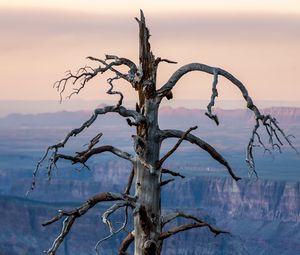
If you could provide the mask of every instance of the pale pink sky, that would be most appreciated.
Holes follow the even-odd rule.
[[[138,30],[133,17],[138,15],[139,8],[143,8],[150,28],[152,48],[155,55],[180,62],[177,66],[162,64],[159,73],[159,84],[163,83],[171,73],[182,65],[191,62],[200,62],[226,69],[239,78],[248,88],[254,99],[261,100],[286,100],[300,101],[300,84],[298,76],[300,72],[300,6],[298,0],[248,1],[227,0],[195,1],[131,1],[114,1],[113,5],[103,1],[85,1],[81,0],[63,1],[43,1],[27,0],[25,6],[24,1],[0,1],[0,51],[1,61],[0,76],[1,100],[31,100],[58,99],[58,95],[52,87],[53,82],[64,75],[64,71],[70,69],[74,70],[89,63],[84,57],[91,55],[102,58],[105,53],[128,57],[136,61],[138,52],[137,36]],[[211,77],[205,74],[195,73],[184,78],[176,88],[175,99],[208,99],[211,91]],[[78,98],[89,99],[107,99],[105,92],[107,88],[106,77],[94,80]],[[237,90],[224,80],[220,79],[219,91],[220,99],[241,99]],[[126,83],[118,86],[131,101],[136,95]]]

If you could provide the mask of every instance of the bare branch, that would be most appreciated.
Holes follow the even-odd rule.
[[[102,217],[103,223],[108,225],[110,233],[109,235],[103,238],[96,243],[95,248],[96,253],[99,255],[99,248],[103,242],[109,239],[113,236],[124,230],[128,222],[128,206],[132,205],[131,204],[127,202],[121,202],[115,204],[111,207],[104,213]],[[121,207],[125,207],[125,215],[124,220],[121,226],[116,230],[113,229],[112,224],[108,219],[109,215],[110,215],[120,208],[123,208]]]
[[[52,247],[46,252],[48,255],[55,255],[57,250],[67,234],[68,234],[75,220],[85,214],[86,212],[97,204],[101,202],[112,201],[123,200],[127,199],[122,195],[117,193],[105,192],[107,193],[100,193],[94,196],[89,199],[81,206],[77,208],[70,211],[64,211],[60,210],[58,215],[53,218],[50,220],[42,224],[42,226],[46,226],[53,223],[57,221],[63,217],[66,216],[65,220],[64,221],[62,229],[59,235],[55,240],[53,243]]]
[[[120,58],[114,55],[106,55],[106,59],[104,62],[104,60],[92,57],[86,57],[91,60],[96,61],[104,65],[106,70],[110,70],[120,77],[131,83],[132,87],[136,88],[136,84],[141,80],[142,76],[141,70],[138,69],[134,63],[130,60],[126,58]],[[129,70],[127,75],[123,74],[117,70],[112,67],[114,66],[118,66],[120,65],[125,65],[129,67]],[[109,60],[114,60],[113,62],[107,63],[106,61]]]
[[[130,191],[134,177],[135,173],[134,167],[133,167],[130,174],[128,178],[128,182],[124,192],[125,195],[129,195],[130,193]]]
[[[130,255],[126,252],[130,245],[134,240],[135,236],[134,238],[134,231],[133,231],[129,233],[123,240],[119,248],[118,255]]]
[[[134,122],[130,120],[132,119],[127,118],[126,120],[128,125],[131,126],[139,126]]]
[[[296,153],[300,155],[297,149],[295,148],[290,139],[291,135],[286,135],[284,131],[279,126],[277,120],[270,115],[262,115],[258,118],[256,118],[256,122],[251,134],[250,140],[247,146],[246,157],[246,161],[249,167],[248,173],[251,178],[253,175],[258,178],[255,166],[255,163],[253,153],[253,149],[255,146],[255,140],[258,139],[259,146],[263,147],[265,152],[271,153],[271,150],[267,148],[267,146],[263,142],[260,137],[258,130],[261,125],[264,126],[269,137],[269,143],[274,151],[275,148],[277,148],[281,154],[281,147],[283,144],[279,137],[279,133],[283,138]]]
[[[193,144],[195,144],[201,148],[209,153],[213,159],[214,159],[226,167],[228,171],[232,178],[236,181],[240,180],[241,178],[236,176],[228,162],[224,159],[222,155],[217,152],[213,147],[198,137],[195,136],[191,134],[187,134],[184,138],[184,140],[188,141]],[[161,130],[160,133],[160,137],[161,141],[162,141],[167,138],[180,138],[183,136],[184,132],[179,130]]]
[[[218,95],[217,89],[218,75],[220,75],[226,78],[234,84],[241,92],[247,104],[247,107],[255,114],[256,124],[254,128],[249,142],[247,148],[247,154],[246,161],[249,167],[249,175],[256,174],[255,165],[253,157],[252,150],[254,146],[255,136],[258,138],[259,143],[263,146],[266,152],[266,146],[262,144],[259,136],[257,131],[260,125],[264,126],[269,136],[269,141],[271,145],[272,149],[277,148],[281,152],[280,148],[283,144],[278,134],[280,134],[283,138],[295,152],[299,155],[299,153],[292,143],[288,136],[284,133],[283,129],[280,128],[276,119],[269,115],[262,115],[257,107],[253,102],[251,97],[250,97],[246,88],[241,81],[240,81],[231,74],[223,69],[209,66],[204,64],[198,63],[192,63],[181,67],[175,72],[173,74],[165,84],[157,91],[157,95],[160,100],[164,97],[167,97],[173,88],[183,75],[193,71],[199,71],[207,73],[214,75],[214,78],[212,86],[212,94],[210,102],[207,107],[208,111],[206,115],[212,119],[218,124],[220,124],[216,115],[212,114],[212,108],[215,102],[215,99]],[[278,142],[274,142],[275,139]]]
[[[127,75],[124,74],[113,68],[111,64],[109,67],[109,64],[104,61],[106,60],[104,60],[90,56],[88,56],[87,59],[98,62],[104,65],[107,69],[108,70],[112,71],[113,72],[118,76],[119,76],[123,79],[129,82],[130,82],[130,81]]]
[[[197,228],[208,227],[208,229],[210,225],[206,223],[196,223],[198,222],[194,223],[184,224],[173,228],[169,230],[162,233],[161,234],[159,238],[161,240],[163,240],[168,238],[171,236],[176,234],[180,232],[186,231],[190,229]],[[216,236],[222,233],[229,233],[221,230],[214,229],[215,233]]]
[[[145,123],[146,121],[145,117],[141,114],[133,110],[129,110],[122,106],[117,107],[115,106],[107,106],[103,108],[98,108],[94,110],[94,114],[78,128],[71,130],[62,141],[57,144],[48,147],[44,155],[38,162],[34,171],[33,170],[33,175],[32,182],[30,190],[33,190],[35,186],[37,173],[42,164],[47,157],[50,151],[53,151],[53,153],[50,157],[50,164],[48,168],[48,176],[50,179],[51,172],[53,167],[55,167],[55,159],[58,153],[58,149],[63,148],[71,137],[76,136],[84,130],[92,125],[96,120],[99,115],[101,115],[113,112],[117,113],[122,116],[126,118],[130,117],[134,119],[137,124]],[[112,152],[119,156],[123,155],[112,148],[111,151]],[[72,161],[72,157],[68,159]]]
[[[176,64],[179,62],[172,61],[168,59],[164,59],[159,57],[155,59],[154,65],[157,66],[159,66],[157,65],[161,62],[165,62],[171,64]]]
[[[187,131],[182,134],[180,138],[171,150],[166,153],[165,156],[162,157],[159,161],[160,162],[157,162],[156,168],[159,169],[163,164],[165,160],[173,154],[180,145],[182,142],[191,131],[197,129],[197,126],[196,126],[189,128]]]
[[[210,102],[207,106],[208,112],[205,113],[209,118],[214,120],[217,125],[219,125],[219,121],[217,115],[213,114],[212,113],[212,107],[213,107],[215,103],[215,99],[218,95],[217,87],[218,79],[218,69],[214,69],[213,73],[214,75],[214,79],[212,85],[212,93]]]
[[[79,163],[84,164],[91,156],[105,152],[110,152],[119,157],[128,160],[132,162],[134,162],[134,156],[117,148],[110,145],[106,145],[94,148],[93,148],[89,150],[86,150],[82,152],[77,152],[77,155],[73,157],[73,156],[66,155],[62,154],[58,154],[54,155],[54,158],[53,163],[55,164],[59,159],[63,159],[71,161],[74,164]]]
[[[121,201],[116,203],[105,211],[102,216],[102,222],[107,225],[111,234],[115,232],[113,228],[112,223],[108,220],[109,216],[119,209],[126,206],[130,206],[131,204],[129,202],[125,201]]]
[[[146,121],[144,116],[134,110],[129,110],[122,106],[118,107],[114,106],[107,106],[103,108],[98,108],[94,110],[94,114],[78,128],[71,130],[67,135],[63,141],[55,145],[49,147],[49,151],[50,150],[57,148],[61,148],[65,146],[65,145],[68,141],[70,137],[75,136],[81,133],[84,129],[88,128],[91,124],[93,124],[99,115],[103,115],[109,113],[115,112],[124,117],[130,117],[134,119],[138,124],[142,123]]]
[[[161,182],[160,185],[161,187],[166,185],[171,182],[175,181],[175,180],[173,177],[172,179],[168,179]]]
[[[72,93],[71,94],[67,96],[67,98],[71,98],[74,94],[78,94],[85,86],[87,82],[93,78],[99,73],[101,73],[101,67],[94,69],[90,67],[88,67],[88,69],[84,67],[85,68],[81,68],[74,74],[70,71],[66,71],[66,77],[63,78],[57,81],[53,84],[53,87],[57,89],[59,91],[60,97],[60,102],[62,102],[62,96],[66,88],[68,82],[70,81],[75,85],[78,81],[80,85],[79,88],[74,88]]]
[[[72,73],[71,71],[67,71],[66,77],[63,78],[54,83],[53,87],[60,91],[60,101],[62,101],[62,95],[66,89],[66,86],[69,81],[74,85],[79,83],[79,88],[74,88],[72,93],[66,97],[70,99],[74,94],[78,94],[84,88],[88,81],[89,81],[93,78],[99,74],[102,74],[109,70],[115,73],[118,78],[122,78],[129,82],[134,86],[133,83],[137,73],[137,68],[135,64],[130,60],[126,58],[120,58],[116,56],[112,55],[106,55],[106,59],[104,60],[88,56],[87,59],[98,62],[104,66],[103,68],[100,64],[97,68],[93,68],[89,66],[84,67],[79,69],[76,73]],[[127,75],[123,74],[112,67],[115,66],[120,66],[123,65],[130,67]],[[108,63],[105,61],[110,61],[113,60],[112,62]],[[109,91],[108,94],[112,94]],[[120,95],[120,92],[116,93]]]
[[[247,104],[247,106],[257,117],[261,115],[257,107],[253,103],[252,99],[249,95],[247,90],[243,83],[241,82],[228,72],[220,68],[214,67],[199,63],[191,63],[181,67],[175,72],[172,75],[169,79],[157,92],[158,97],[162,98],[167,95],[168,92],[172,90],[172,89],[177,83],[184,74],[194,71],[198,71],[208,73],[214,75],[213,90],[213,94],[211,99],[211,103],[214,103],[214,99],[217,95],[216,91],[215,91],[217,83],[217,76],[220,75],[226,78],[234,84],[241,92]],[[210,111],[208,108],[208,112]]]
[[[178,172],[175,172],[168,169],[163,168],[162,171],[162,173],[169,174],[173,176],[178,176],[182,178],[185,178],[185,176]]]
[[[104,133],[100,133],[98,134],[94,137],[92,138],[89,144],[87,144],[83,145],[85,146],[87,145],[88,147],[86,151],[88,151],[94,147],[99,141],[103,134]]]
[[[113,83],[114,80],[120,79],[120,76],[115,76],[115,77],[107,79],[107,82],[110,86],[109,90],[105,93],[112,95],[115,95],[116,94],[120,96],[120,98],[117,104],[116,103],[116,107],[120,107],[122,104],[124,96],[123,95],[120,91],[114,91],[113,88],[114,88]]]
[[[138,70],[136,65],[135,64],[135,63],[130,60],[126,58],[120,58],[114,55],[104,55],[106,56],[106,60],[114,60],[114,62],[111,62],[106,68],[110,69],[112,66],[117,65],[125,65],[129,67],[129,69],[127,77],[130,82],[134,81],[136,75]]]
[[[54,241],[51,247],[48,251],[46,251],[44,252],[48,254],[46,255],[55,255],[57,250],[67,234],[68,234],[72,226],[75,221],[76,217],[73,215],[69,216],[63,221],[63,226],[61,232],[58,236]]]
[[[184,224],[173,228],[161,234],[160,239],[163,240],[177,233],[188,230],[193,228],[206,227],[216,236],[222,233],[227,234],[229,234],[229,232],[218,229],[214,227],[208,223],[199,218],[192,215],[187,214],[180,212],[175,212],[162,217],[161,223],[162,221],[162,226],[164,226],[175,219],[180,217],[182,218],[189,219],[194,221],[194,223]]]

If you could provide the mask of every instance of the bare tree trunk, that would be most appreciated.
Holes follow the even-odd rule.
[[[160,170],[154,168],[159,159],[160,144],[158,134],[159,134],[158,121],[158,111],[159,103],[155,97],[156,85],[156,72],[155,59],[150,49],[150,45],[148,41],[149,37],[149,32],[145,24],[145,19],[143,13],[141,13],[141,18],[138,22],[140,27],[139,39],[140,49],[140,57],[141,79],[137,87],[139,94],[139,108],[141,113],[145,116],[148,121],[145,125],[142,125],[137,128],[137,133],[136,150],[138,158],[136,165],[136,183],[135,183],[138,208],[134,218],[135,242],[135,255],[155,255],[160,254],[159,238],[161,231],[161,227],[160,223],[161,213],[160,185],[161,175]]]
[[[65,77],[55,83],[55,87],[59,90],[61,98],[66,88],[66,84],[71,81],[75,85],[81,84],[68,97],[79,93],[91,79],[108,71],[112,72],[115,76],[107,80],[110,87],[107,93],[112,95],[116,94],[120,96],[118,104],[95,109],[93,115],[78,128],[71,130],[61,142],[48,147],[44,155],[38,163],[33,173],[32,190],[34,189],[37,172],[43,162],[49,157],[49,163],[47,172],[49,177],[58,160],[62,159],[70,161],[74,164],[81,164],[87,168],[86,161],[94,155],[109,152],[132,163],[133,167],[124,193],[104,192],[91,197],[79,207],[71,210],[60,210],[56,216],[42,225],[46,226],[64,218],[63,225],[60,233],[47,252],[48,255],[54,255],[62,243],[77,219],[83,216],[97,204],[112,201],[116,202],[102,214],[102,221],[109,229],[110,234],[96,243],[95,250],[99,253],[99,248],[104,241],[124,230],[128,222],[128,207],[133,208],[134,228],[124,239],[119,248],[119,255],[126,255],[128,247],[134,242],[134,255],[160,255],[164,240],[178,233],[196,228],[208,228],[212,234],[216,235],[229,233],[211,225],[198,217],[181,212],[172,212],[166,215],[161,216],[161,187],[169,183],[175,179],[162,179],[160,175],[165,174],[185,178],[182,174],[163,168],[164,161],[174,153],[184,140],[204,150],[215,160],[225,167],[232,178],[236,181],[240,179],[226,160],[215,148],[200,138],[190,133],[198,127],[191,127],[186,131],[170,129],[166,130],[160,130],[158,124],[158,114],[159,106],[163,98],[172,99],[172,89],[185,74],[195,71],[208,73],[213,75],[211,100],[207,106],[206,115],[218,125],[219,121],[217,115],[212,112],[218,92],[217,88],[218,76],[223,76],[239,89],[249,108],[255,115],[255,124],[247,148],[247,161],[250,174],[256,174],[253,152],[256,142],[266,150],[270,152],[261,139],[258,130],[261,126],[266,129],[272,149],[281,149],[283,139],[299,154],[290,139],[291,135],[286,135],[279,126],[277,120],[270,115],[262,115],[250,97],[246,88],[238,79],[224,69],[210,66],[200,63],[191,63],[183,66],[173,73],[167,82],[156,90],[156,81],[157,67],[160,62],[177,63],[167,59],[155,58],[151,51],[149,40],[149,31],[146,26],[144,14],[141,10],[140,20],[136,18],[139,25],[139,66],[129,59],[112,55],[105,55],[105,60],[92,57],[87,58],[99,65],[95,68],[88,66],[81,68],[75,73],[69,71]],[[98,146],[102,133],[97,134],[90,142],[85,150],[78,152],[74,156],[60,153],[60,149],[66,145],[70,138],[79,134],[94,123],[98,116],[114,112],[125,118],[130,126],[136,126],[136,133],[133,137],[135,154],[132,154],[110,145],[104,145]],[[138,93],[139,100],[136,106],[136,110],[130,110],[123,106],[123,93],[114,90],[113,81],[122,79],[129,83]],[[121,228],[115,229],[109,218],[112,214],[123,207],[125,218]],[[177,143],[160,159],[160,148],[163,141],[170,138],[178,138]],[[190,221],[171,228],[166,225],[180,217]],[[126,66],[130,70],[125,74],[116,69],[117,66]],[[130,196],[130,190],[135,177],[135,196]]]
[[[157,107],[151,100],[146,100],[145,105],[145,115],[153,119],[153,122],[149,124],[145,131],[147,132],[144,137],[145,147],[141,154],[139,159],[136,164],[136,195],[138,198],[137,203],[138,205],[136,214],[134,219],[135,231],[135,255],[160,254],[157,252],[159,245],[158,239],[161,232],[160,221],[161,212],[160,197],[160,171],[152,168],[159,159],[159,152],[160,146],[157,135]],[[155,107],[156,109],[150,110]]]

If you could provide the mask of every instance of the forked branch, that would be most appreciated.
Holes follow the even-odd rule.
[[[129,161],[133,163],[135,160],[134,156],[113,146],[109,145],[105,145],[98,147],[89,149],[82,152],[78,152],[77,151],[76,156],[72,156],[63,154],[54,154],[53,156],[50,160],[51,162],[49,166],[49,170],[50,170],[49,174],[51,174],[51,170],[56,164],[59,159],[62,159],[70,161],[71,161],[73,165],[79,163],[85,166],[87,165],[85,164],[88,159],[94,155],[100,154],[104,152],[110,152],[115,155],[121,158]]]
[[[217,87],[218,79],[219,74],[224,77],[233,83],[240,91],[242,95],[246,102],[248,108],[253,112],[255,116],[256,124],[254,128],[249,142],[247,148],[247,152],[246,161],[249,167],[249,174],[252,175],[253,173],[256,175],[255,165],[252,150],[254,146],[255,138],[257,138],[259,145],[263,147],[266,152],[266,146],[262,142],[257,131],[260,126],[265,127],[269,137],[269,141],[272,149],[276,148],[280,151],[283,144],[279,135],[280,134],[283,140],[285,140],[289,146],[299,154],[297,150],[293,145],[290,139],[291,136],[284,133],[283,129],[280,128],[276,119],[269,115],[265,115],[261,114],[258,108],[253,102],[252,98],[250,97],[246,88],[241,81],[240,81],[231,74],[225,70],[220,68],[214,67],[199,63],[193,63],[182,66],[176,72],[174,72],[167,82],[157,91],[157,96],[160,100],[164,97],[168,97],[171,92],[173,88],[181,78],[181,77],[190,72],[194,71],[198,71],[208,73],[213,75],[212,92],[211,98],[209,103],[207,106],[207,110],[206,115],[215,121],[218,126],[219,122],[217,115],[212,113],[212,108],[215,103],[215,99],[218,95]]]
[[[191,143],[196,145],[210,154],[210,156],[221,164],[225,166],[227,169],[232,178],[236,181],[240,180],[241,178],[236,176],[233,171],[233,170],[229,164],[220,153],[217,152],[216,149],[198,137],[191,134],[186,134],[188,135],[184,136],[184,132],[179,130],[161,130],[160,133],[160,137],[161,141],[168,138],[179,138],[184,137],[184,140],[188,141]]]
[[[124,230],[128,222],[128,206],[131,206],[131,203],[122,201],[120,202],[118,202],[108,209],[107,210],[102,216],[102,220],[104,224],[106,224],[109,228],[110,234],[107,236],[98,241],[95,246],[95,250],[98,255],[100,254],[99,248],[103,242],[109,239],[123,230]],[[108,219],[109,216],[117,210],[123,207],[125,207],[125,215],[124,220],[122,224],[119,228],[115,230],[112,225],[112,224]]]
[[[176,150],[179,147],[183,140],[185,140],[186,136],[193,130],[197,129],[197,126],[196,126],[189,128],[187,131],[182,134],[180,138],[177,142],[173,147],[171,150],[170,150],[157,162],[156,167],[158,169],[162,166],[166,159],[170,157]]]
[[[121,65],[125,65],[125,66],[129,67],[128,75],[127,76],[127,80],[132,83],[136,78],[136,75],[138,75],[138,69],[134,62],[126,58],[119,58],[118,56],[112,55],[105,55],[106,59],[106,61],[108,60],[112,60],[114,61],[110,63],[105,67],[108,69],[109,69],[113,66]]]
[[[100,193],[94,196],[87,200],[84,204],[77,208],[72,210],[68,211],[59,210],[59,214],[50,220],[42,224],[42,226],[46,226],[51,224],[59,220],[64,217],[66,217],[63,223],[63,225],[62,229],[60,233],[53,243],[51,248],[47,251],[47,255],[55,255],[57,250],[64,239],[71,229],[76,219],[82,216],[93,207],[97,204],[101,202],[114,201],[121,200],[126,201],[133,204],[134,202],[133,200],[129,201],[127,197],[124,197],[122,194],[107,192],[105,193]]]
[[[138,70],[135,64],[135,63],[128,59],[123,57],[119,58],[118,56],[112,55],[105,55],[105,60],[89,56],[87,59],[98,62],[104,65],[105,66],[102,70],[102,72],[109,70],[113,72],[117,75],[131,83],[133,81],[134,81],[136,74],[137,76]],[[114,68],[112,67],[117,66],[122,66],[120,65],[124,65],[130,68],[127,75],[123,74]],[[107,63],[108,59],[109,61],[114,60],[111,62]]]
[[[67,71],[66,76],[54,83],[54,87],[60,92],[60,99],[62,102],[62,96],[66,88],[68,82],[72,82],[73,85],[79,84],[79,88],[73,88],[73,92],[66,97],[71,98],[74,94],[78,94],[85,86],[89,81],[99,74],[102,74],[109,70],[115,73],[117,77],[108,79],[107,81],[111,87],[107,92],[109,94],[120,94],[120,99],[118,105],[122,105],[123,94],[117,90],[112,93],[113,86],[112,81],[116,79],[122,78],[131,83],[132,85],[137,73],[137,68],[135,64],[130,60],[126,58],[120,58],[116,56],[112,55],[106,55],[104,60],[92,57],[87,57],[88,59],[99,63],[99,67],[95,68],[88,66],[79,69],[76,73],[72,73],[71,71]],[[113,66],[120,66],[124,65],[130,68],[127,75],[126,75],[113,68]]]
[[[262,115],[261,118],[256,118],[255,126],[253,128],[249,142],[247,146],[246,161],[249,167],[249,171],[248,171],[250,178],[253,174],[257,179],[257,175],[253,153],[253,148],[258,146],[263,147],[265,152],[271,153],[271,150],[265,145],[260,136],[258,130],[262,123],[263,127],[264,126],[269,138],[269,143],[272,150],[278,149],[281,154],[281,147],[284,145],[280,137],[281,136],[296,153],[300,155],[298,151],[294,146],[290,138],[295,136],[290,135],[286,135],[284,131],[280,128],[276,119],[270,115]],[[257,144],[254,143],[257,139]]]
[[[33,178],[31,188],[32,191],[35,187],[36,177],[37,173],[42,164],[48,156],[49,153],[52,152],[52,155],[50,157],[50,164],[48,167],[48,177],[50,177],[51,172],[52,168],[57,160],[58,150],[66,145],[69,139],[76,136],[92,125],[96,120],[98,116],[113,112],[117,113],[121,116],[127,118],[129,117],[134,119],[136,124],[138,125],[146,122],[145,117],[141,114],[134,110],[129,110],[122,106],[117,107],[115,106],[107,106],[103,108],[98,108],[94,110],[94,114],[78,128],[71,130],[62,141],[58,143],[48,147],[43,157],[39,160],[33,173]],[[123,153],[119,150],[118,150],[113,147],[103,147],[98,149],[98,151],[111,151],[116,155],[125,158],[131,157],[129,154]],[[80,161],[85,162],[82,158],[78,157],[76,158],[68,157],[69,160],[74,160],[80,162]],[[91,152],[90,156],[98,152],[94,148]],[[96,141],[99,141],[100,137],[94,141],[90,141],[92,142],[94,147]],[[61,158],[64,156],[60,156]]]
[[[261,115],[257,107],[253,103],[252,99],[251,99],[245,86],[237,79],[231,74],[223,69],[209,66],[204,64],[198,63],[191,63],[181,67],[175,72],[172,75],[169,79],[157,92],[158,97],[162,99],[170,91],[171,91],[180,79],[183,76],[187,73],[194,71],[198,71],[208,73],[214,75],[214,78],[212,90],[212,95],[210,103],[208,106],[208,115],[211,114],[211,108],[214,104],[215,97],[219,96],[218,95],[216,88],[218,80],[217,78],[219,74],[220,75],[226,78],[234,84],[241,92],[246,102],[249,109],[254,112],[255,116],[257,117]]]

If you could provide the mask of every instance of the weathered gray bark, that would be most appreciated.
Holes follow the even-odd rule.
[[[155,58],[151,51],[150,45],[148,41],[149,37],[149,32],[146,26],[143,13],[141,13],[141,17],[138,21],[140,29],[139,36],[139,43],[140,47],[139,54],[140,67],[142,67],[142,78],[137,86],[139,94],[139,109],[144,112],[147,121],[146,125],[142,125],[137,128],[137,134],[144,144],[135,149],[138,156],[135,168],[136,174],[136,181],[135,185],[138,209],[136,208],[137,212],[134,217],[135,245],[135,255],[158,255],[160,249],[159,238],[161,231],[161,223],[160,225],[161,211],[160,186],[161,174],[160,170],[153,167],[159,159],[160,146],[158,120],[158,110],[159,104],[155,96],[156,92],[156,73]]]
[[[187,131],[175,130],[159,130],[158,117],[159,105],[164,98],[172,99],[172,89],[183,75],[193,71],[205,72],[213,75],[212,92],[206,115],[219,124],[218,118],[212,111],[217,95],[218,74],[231,81],[240,90],[248,108],[254,113],[256,122],[247,149],[247,160],[250,170],[256,174],[252,151],[255,141],[262,145],[264,149],[268,150],[262,142],[258,133],[259,127],[263,126],[269,135],[271,148],[279,148],[282,144],[279,135],[295,150],[290,140],[290,136],[285,134],[275,119],[269,115],[262,115],[251,99],[246,88],[241,82],[228,72],[220,68],[208,66],[200,63],[193,63],[183,66],[176,71],[164,85],[157,89],[156,82],[157,67],[160,62],[177,63],[167,59],[155,58],[151,51],[149,40],[149,31],[146,26],[144,14],[141,10],[140,19],[136,19],[139,25],[139,63],[138,67],[132,60],[111,55],[106,55],[104,60],[93,57],[87,58],[99,64],[98,68],[86,67],[79,69],[76,74],[68,73],[66,77],[54,83],[61,95],[65,91],[67,82],[72,80],[75,85],[79,83],[80,87],[74,90],[68,97],[79,93],[84,87],[87,82],[99,74],[109,71],[117,76],[108,79],[109,89],[107,94],[118,94],[120,98],[116,105],[95,109],[94,114],[78,128],[71,130],[60,143],[49,146],[45,154],[38,163],[33,175],[32,189],[34,188],[37,171],[50,152],[48,171],[49,178],[53,168],[60,159],[68,160],[75,164],[81,164],[87,167],[86,162],[91,157],[104,152],[109,152],[132,163],[132,169],[127,185],[123,194],[118,194],[111,192],[102,193],[90,198],[81,206],[69,211],[59,211],[58,215],[43,225],[47,226],[60,219],[65,218],[61,232],[53,243],[52,247],[47,251],[47,255],[54,255],[78,217],[82,216],[98,203],[110,201],[118,201],[102,215],[102,220],[109,227],[110,235],[99,241],[95,247],[96,251],[101,243],[124,229],[127,223],[128,214],[127,207],[133,208],[134,230],[124,239],[119,248],[119,255],[126,254],[128,248],[134,241],[134,255],[160,255],[164,240],[173,235],[190,229],[206,227],[215,235],[228,232],[221,230],[194,216],[179,212],[161,216],[161,187],[175,179],[169,179],[162,181],[162,175],[167,174],[184,178],[182,174],[163,168],[163,164],[168,157],[175,152],[183,140],[192,143],[204,150],[215,160],[225,167],[232,178],[236,181],[240,179],[223,156],[212,146],[190,132],[198,127],[191,127]],[[110,145],[103,145],[95,148],[103,134],[99,133],[90,142],[87,149],[74,155],[59,154],[60,149],[66,145],[70,138],[79,134],[94,123],[98,116],[113,112],[125,118],[130,126],[136,127],[136,133],[133,137],[135,154],[130,154]],[[138,102],[135,110],[129,110],[122,105],[123,93],[113,90],[113,80],[122,79],[131,84],[138,94]],[[125,219],[123,225],[116,231],[109,220],[109,216],[121,208],[125,208]],[[170,138],[178,138],[177,144],[160,159],[160,150],[162,142]],[[166,224],[179,217],[192,221],[166,230]],[[130,69],[126,75],[114,68],[121,65],[125,66]],[[130,196],[130,189],[134,182],[135,192],[134,196]]]

